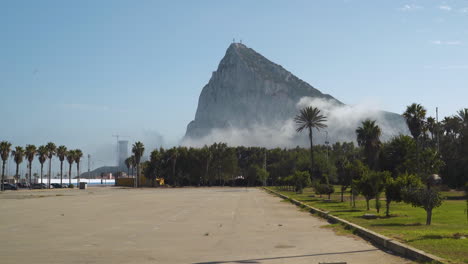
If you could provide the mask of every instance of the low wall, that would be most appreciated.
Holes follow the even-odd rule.
[[[117,186],[134,187],[134,180],[136,179],[132,178],[119,178],[115,180],[115,185]]]
[[[417,260],[422,261],[436,263],[447,263],[447,261],[443,259],[433,255],[404,244],[360,226],[335,216],[329,214],[329,212],[324,211],[305,204],[268,188],[262,187],[267,191],[289,201],[298,206],[308,208],[311,213],[316,214],[332,223],[340,223],[346,227],[354,229],[355,233],[367,240],[380,247],[391,251],[408,258]]]

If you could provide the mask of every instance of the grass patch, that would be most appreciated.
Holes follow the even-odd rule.
[[[345,201],[341,203],[341,193],[335,193],[330,197],[335,202],[323,202],[329,197],[324,195],[322,198],[315,196],[312,200],[310,196],[314,194],[312,189],[306,188],[302,194],[297,194],[291,191],[284,191],[274,187],[273,189],[294,199],[319,209],[330,212],[330,214],[349,221],[427,252],[444,258],[450,261],[450,263],[468,263],[468,224],[465,213],[466,207],[466,201],[458,198],[463,196],[463,192],[442,192],[445,197],[454,197],[444,201],[442,206],[433,210],[432,226],[426,226],[425,221],[426,215],[424,210],[420,208],[416,208],[404,203],[392,203],[390,207],[391,217],[385,217],[385,199],[381,200],[383,209],[378,214],[374,208],[369,211],[366,210],[366,204],[362,197],[358,197],[356,204],[356,209],[351,207],[349,201],[349,192],[345,192]],[[365,219],[361,217],[366,213],[370,213],[378,215],[377,219]],[[340,224],[333,224],[328,228],[337,229],[338,234],[343,231],[338,229],[345,229]],[[373,199],[369,205],[375,206],[375,202]]]

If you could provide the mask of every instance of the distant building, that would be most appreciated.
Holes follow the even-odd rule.
[[[113,173],[101,173],[101,179],[114,179],[114,178],[112,174]]]
[[[128,141],[124,140],[120,140],[119,142],[118,140],[118,166],[122,168],[126,168],[125,161],[129,156],[128,153]]]

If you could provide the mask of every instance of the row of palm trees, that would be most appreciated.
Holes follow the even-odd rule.
[[[135,180],[134,186],[137,187],[140,185],[139,181],[140,171],[140,167],[141,159],[144,153],[145,148],[143,143],[139,141],[134,143],[132,147],[132,151],[133,155],[129,157],[124,161],[126,166],[128,170],[128,174],[130,175],[130,170],[131,168],[133,173],[133,168],[136,168],[137,172],[137,174]]]
[[[50,142],[45,145],[37,147],[34,145],[28,145],[24,148],[20,146],[16,146],[13,150],[11,149],[12,145],[9,141],[0,141],[0,156],[2,160],[2,172],[1,191],[4,191],[5,169],[6,162],[11,154],[16,165],[16,171],[15,176],[18,181],[20,177],[19,172],[19,165],[26,159],[28,163],[29,174],[29,183],[32,184],[32,164],[36,156],[41,166],[40,180],[43,184],[43,171],[44,163],[49,159],[48,174],[48,188],[50,188],[51,176],[51,163],[54,156],[58,157],[60,164],[60,184],[63,184],[63,163],[66,159],[69,164],[69,184],[71,184],[72,163],[76,163],[78,181],[79,183],[79,178],[80,162],[83,155],[82,151],[79,149],[68,150],[67,147],[62,145],[57,147],[54,143]]]

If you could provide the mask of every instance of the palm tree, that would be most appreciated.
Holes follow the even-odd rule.
[[[422,133],[424,130],[424,122],[426,113],[426,109],[422,106],[419,104],[414,103],[409,106],[407,106],[407,108],[403,115],[405,119],[411,134],[416,141],[417,141],[419,137]]]
[[[51,178],[51,161],[53,157],[56,153],[56,150],[57,148],[55,144],[51,142],[50,142],[48,143],[47,143],[46,147],[48,151],[47,156],[49,160],[48,175],[48,187],[50,190]]]
[[[175,186],[177,186],[178,182],[178,180],[176,176],[176,168],[177,160],[179,155],[178,150],[178,148],[174,147],[167,151],[168,156],[171,161],[172,169],[172,184]],[[215,143],[209,148],[216,148],[218,145],[219,144]]]
[[[60,161],[60,183],[62,186],[63,174],[63,161],[64,161],[67,154],[67,148],[64,146],[62,145],[57,148],[56,154],[58,157]]]
[[[49,151],[46,146],[42,146],[44,145],[40,146],[39,146],[37,150],[37,154],[39,161],[41,165],[41,172],[40,176],[41,182],[41,187],[42,189],[43,179],[43,166],[45,162],[47,159]]]
[[[364,148],[364,153],[366,162],[369,167],[375,170],[377,169],[378,154],[381,146],[380,135],[381,137],[381,130],[379,126],[375,124],[376,120],[372,121],[368,119],[363,121],[361,127],[358,127],[356,131],[358,145]]]
[[[403,115],[405,119],[411,134],[416,142],[416,154],[417,172],[420,173],[419,149],[419,139],[425,128],[425,120],[426,110],[423,106],[419,104],[414,103],[407,107],[407,108]]]
[[[128,176],[130,176],[130,168],[132,168],[133,164],[132,159],[131,161],[131,157],[128,157],[124,162],[128,170]]]
[[[20,146],[16,146],[15,148],[16,149],[12,151],[12,154],[11,154],[16,164],[16,172],[15,176],[18,181],[19,181],[20,177],[19,172],[19,166],[23,161],[25,154],[25,153],[24,149]]]
[[[29,173],[28,172],[29,178],[29,182],[31,186],[32,184],[32,163],[36,154],[36,152],[37,150],[35,145],[26,145],[25,151],[25,155],[28,161],[28,165]]]
[[[69,185],[71,185],[72,166],[72,165],[75,160],[75,152],[74,150],[70,150],[66,152],[66,158],[69,164]]]
[[[11,143],[6,141],[2,141],[1,143],[0,141],[0,155],[3,162],[2,165],[2,172],[1,187],[1,191],[4,191],[4,186],[5,168],[6,162],[9,156],[11,149]]]
[[[139,181],[139,177],[140,173],[139,170],[141,158],[143,155],[145,149],[143,143],[139,142],[134,143],[132,149],[133,155],[134,153],[136,167],[137,169],[135,185],[135,187],[138,187]]]
[[[81,150],[80,149],[76,149],[75,151],[74,149],[74,154],[75,162],[77,166],[77,183],[79,186],[80,178],[80,174],[79,169],[80,161],[83,156],[83,154]]]
[[[309,131],[310,149],[311,166],[310,173],[313,178],[313,173],[312,171],[314,166],[313,145],[313,128],[317,129],[317,131],[328,126],[324,123],[327,121],[325,116],[321,114],[321,112],[318,108],[314,107],[306,107],[301,109],[299,114],[294,118],[294,120],[297,126],[296,131],[301,132],[306,129]]]
[[[437,127],[436,121],[434,117],[428,117],[427,120],[426,125],[427,129],[431,135],[431,140],[434,140],[434,136],[436,135]]]

